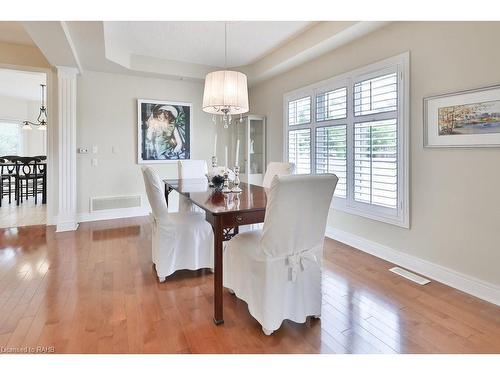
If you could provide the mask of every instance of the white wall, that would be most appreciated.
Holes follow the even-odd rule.
[[[26,118],[28,111],[28,102],[25,100],[21,100],[21,99],[4,96],[0,96],[0,119],[5,120],[10,120],[17,121]]]
[[[26,156],[30,156],[45,155],[46,157],[47,151],[47,131],[42,131],[35,128],[31,130],[24,130],[23,133],[24,138],[23,151]],[[27,117],[29,121],[35,122],[39,115],[40,105],[40,101],[27,101]]]
[[[330,212],[329,225],[397,250],[500,286],[500,197],[499,148],[457,149],[423,149],[422,99],[428,96],[491,85],[500,83],[500,49],[496,48],[500,31],[500,22],[397,22],[272,79],[250,88],[250,109],[267,116],[268,161],[282,160],[283,93],[410,50],[410,130],[411,134],[410,161],[410,230],[336,211]]]
[[[210,116],[201,111],[203,84],[187,81],[153,78],[86,71],[78,79],[77,120],[77,147],[88,147],[89,154],[77,154],[77,181],[78,213],[89,213],[89,198],[96,197],[137,194],[142,194],[146,199],[142,175],[140,169],[141,165],[137,164],[137,98],[189,102],[193,104],[191,136],[191,158],[210,160],[213,149],[215,127]],[[177,178],[177,161],[167,164],[151,164],[163,177]],[[98,165],[94,167],[90,164],[92,158],[98,158]],[[92,146],[98,146],[98,154],[92,154]],[[116,153],[112,153],[112,147],[116,148]]]
[[[40,102],[3,96],[0,99],[0,120],[9,120],[21,124],[23,120],[27,120],[35,122],[39,113]],[[22,151],[20,156],[27,156],[46,155],[46,131],[42,131],[35,128],[31,130],[22,130]]]

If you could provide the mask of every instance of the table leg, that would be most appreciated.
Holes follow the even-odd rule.
[[[214,236],[214,323],[217,325],[224,323],[223,316],[223,230],[220,216],[215,216],[213,224]]]

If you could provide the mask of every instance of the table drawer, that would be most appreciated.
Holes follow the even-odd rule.
[[[265,215],[265,211],[254,211],[252,212],[247,212],[233,213],[221,215],[221,221],[223,227],[231,227],[259,223],[263,222]]]

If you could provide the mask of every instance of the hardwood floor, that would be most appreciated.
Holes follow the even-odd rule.
[[[298,324],[288,321],[270,337],[263,335],[259,325],[249,314],[245,303],[226,292],[224,296],[225,324],[217,327],[212,322],[212,294],[213,276],[208,271],[178,272],[161,285],[156,280],[150,259],[150,227],[146,218],[83,223],[76,232],[55,233],[52,227],[37,226],[0,230],[0,348],[39,347],[59,353],[500,353],[500,307],[485,302],[436,282],[423,286],[412,283],[388,271],[392,264],[326,238],[323,285],[323,310],[321,320],[312,319],[305,324]]]
[[[0,208],[0,228],[7,228],[25,226],[42,225],[46,224],[47,205],[41,203],[42,199],[42,195],[38,194],[38,203],[35,205],[33,196],[28,199],[23,201],[23,203],[17,206],[13,196],[9,205],[8,197],[4,197],[2,201],[2,205]]]

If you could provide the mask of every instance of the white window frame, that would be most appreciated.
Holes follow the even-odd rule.
[[[410,58],[409,51],[401,54],[305,87],[283,94],[283,160],[288,160],[288,130],[311,129],[311,141],[310,170],[313,175],[316,171],[316,128],[334,125],[347,124],[347,169],[346,198],[335,197],[332,201],[332,208],[352,214],[406,228],[410,228],[409,217],[409,112],[409,68]],[[394,111],[369,115],[354,116],[354,98],[353,91],[355,83],[367,79],[396,72],[398,77],[397,84],[397,108],[396,115],[398,127],[398,163],[397,167],[398,205],[396,209],[360,202],[354,200],[354,123],[381,120],[386,114],[388,118],[394,118]],[[338,89],[347,86],[347,118],[343,119],[328,120],[316,122],[316,95],[328,91]],[[305,97],[311,96],[311,122],[307,124],[288,126],[288,102]]]

